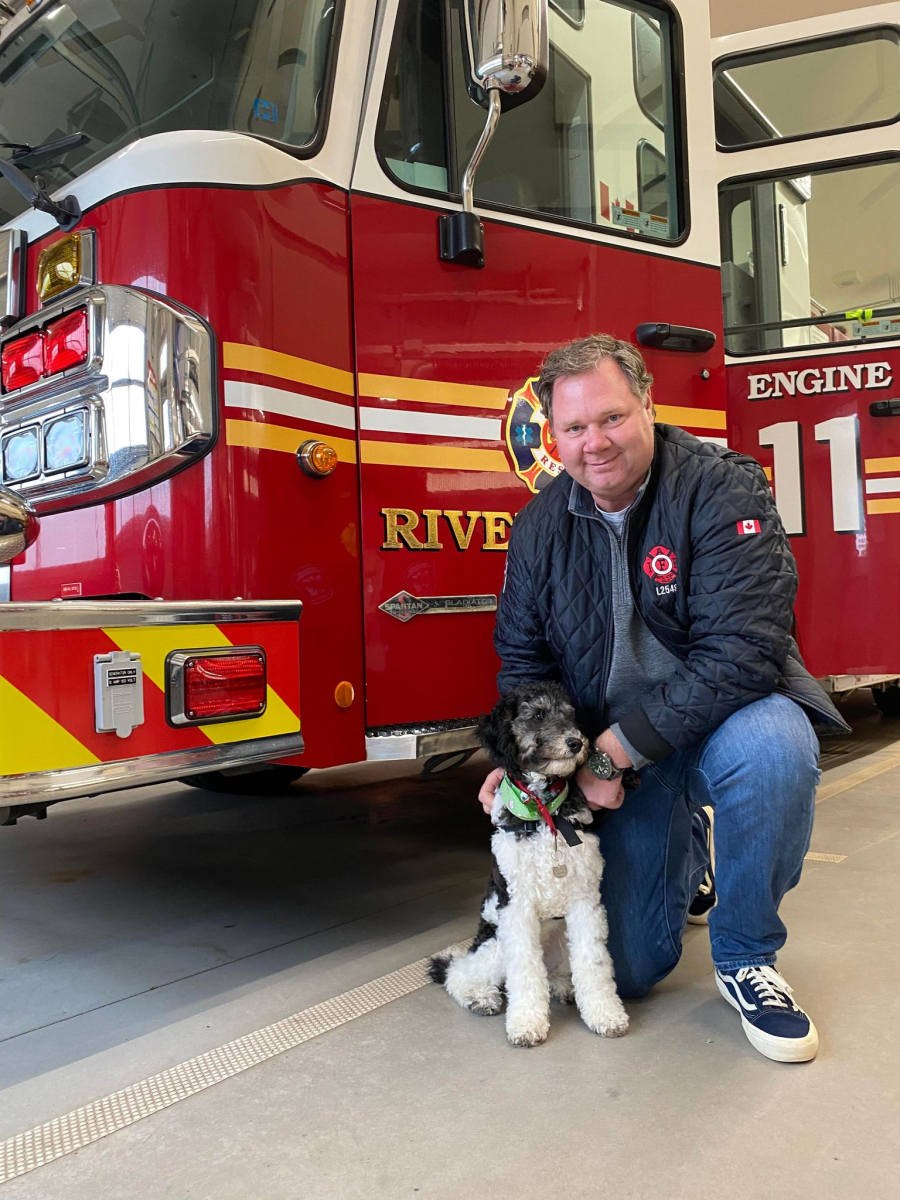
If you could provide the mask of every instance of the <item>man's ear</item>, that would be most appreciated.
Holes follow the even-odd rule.
[[[479,740],[492,762],[509,773],[513,773],[518,770],[518,751],[512,728],[512,723],[518,712],[518,699],[514,691],[500,698],[490,713],[481,717],[478,727]]]
[[[644,398],[643,403],[644,407],[649,413],[652,422],[656,422],[656,411],[652,396],[652,389],[650,389]]]

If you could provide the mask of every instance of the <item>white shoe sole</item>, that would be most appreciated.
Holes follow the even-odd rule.
[[[704,806],[704,810],[707,814],[710,824],[710,872],[714,880],[715,874],[714,826],[714,809],[710,806]],[[711,909],[701,915],[692,915],[688,912],[687,923],[694,925],[708,926],[708,919]],[[715,903],[712,907],[716,907]]]
[[[728,1004],[739,1012],[745,1034],[753,1047],[760,1053],[771,1060],[782,1062],[805,1062],[815,1058],[818,1050],[818,1034],[811,1020],[809,1033],[803,1038],[792,1039],[775,1037],[759,1030],[745,1019],[739,1004],[716,973],[715,978],[719,992]]]

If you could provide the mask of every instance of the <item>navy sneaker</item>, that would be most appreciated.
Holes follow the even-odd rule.
[[[707,925],[709,912],[717,903],[714,872],[715,862],[713,835],[713,807],[702,807],[696,811],[697,819],[704,823],[709,857],[709,864],[703,880],[688,908],[687,922],[696,925]]]
[[[791,988],[774,967],[766,965],[740,968],[734,971],[724,971],[716,968],[716,983],[723,998],[740,1013],[745,1034],[755,1049],[770,1059],[783,1062],[800,1062],[814,1059],[818,1049],[818,1034],[810,1018],[794,1001]]]

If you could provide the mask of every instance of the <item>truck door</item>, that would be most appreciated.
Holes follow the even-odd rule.
[[[476,208],[485,225],[486,261],[483,270],[439,261],[438,217],[458,206],[459,181],[486,119],[466,87],[457,0],[388,0],[374,61],[350,204],[359,421],[368,726],[462,719],[491,707],[497,664],[490,642],[510,528],[517,511],[559,472],[552,439],[529,386],[549,348],[603,329],[634,341],[638,324],[663,322],[717,333],[713,349],[686,338],[671,349],[646,348],[660,418],[716,440],[725,438],[715,200],[708,183],[713,162],[705,5],[601,0],[560,0],[550,6],[550,75],[539,97],[505,114],[475,180]]]
[[[853,681],[841,678],[900,674],[900,629],[893,612],[900,582],[900,266],[900,3],[890,3],[860,12],[839,13],[715,40],[713,73],[718,162],[723,299],[730,444],[759,458],[771,479],[777,505],[798,561],[800,583],[797,611],[800,645],[812,672],[839,690]]]

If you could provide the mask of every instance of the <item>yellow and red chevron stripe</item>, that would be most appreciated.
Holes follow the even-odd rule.
[[[231,624],[150,625],[87,629],[7,630],[0,633],[0,777],[69,769],[182,750],[188,750],[296,733],[300,730],[299,687],[299,632],[297,622],[258,622]],[[199,726],[174,728],[167,723],[165,712],[165,659],[171,651],[208,649],[232,645],[262,645],[266,652],[268,675],[267,708],[260,717]],[[95,728],[93,655],[124,649],[141,655],[144,674],[144,722],[123,740],[114,733],[98,733]]]
[[[377,466],[411,467],[508,474],[513,470],[504,446],[503,424],[511,393],[507,388],[360,372],[358,378],[359,407],[354,406],[354,376],[348,371],[261,347],[227,342],[223,348],[226,407],[242,413],[225,421],[227,445],[294,453],[305,439],[322,437],[334,447],[341,462]],[[658,419],[724,444],[725,410],[657,405]],[[278,417],[301,423],[287,425]]]

